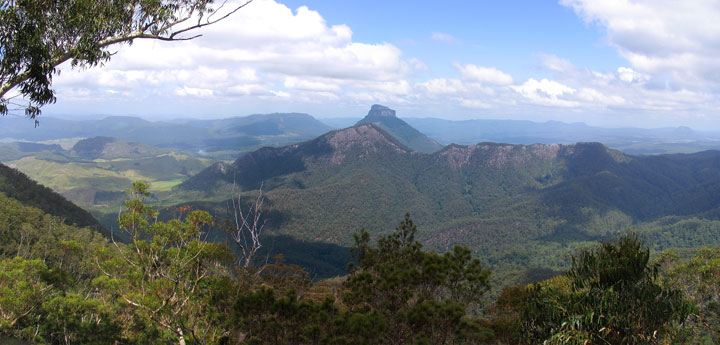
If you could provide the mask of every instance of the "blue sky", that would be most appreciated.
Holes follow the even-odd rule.
[[[157,120],[182,117],[213,118],[275,112],[305,112],[318,117],[361,117],[374,102],[396,108],[400,117],[434,117],[450,119],[482,118],[577,122],[609,127],[636,126],[640,127],[687,126],[702,129],[720,129],[718,93],[720,80],[720,4],[706,1],[633,0],[487,1],[377,1],[256,0],[224,22],[203,30],[203,37],[192,41],[170,43],[147,41],[118,48],[118,54],[105,67],[79,71],[63,66],[61,75],[55,79],[59,102],[45,109],[45,115],[73,117],[104,115],[135,115]]]

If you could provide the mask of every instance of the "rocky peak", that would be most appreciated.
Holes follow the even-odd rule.
[[[362,124],[348,128],[332,132],[323,137],[325,142],[332,150],[330,161],[335,164],[341,163],[348,154],[355,155],[359,158],[366,157],[372,154],[382,151],[400,153],[409,153],[410,149],[406,147],[391,136],[373,124]]]
[[[382,105],[374,104],[371,108],[367,116],[368,117],[396,117],[396,112],[388,107]]]

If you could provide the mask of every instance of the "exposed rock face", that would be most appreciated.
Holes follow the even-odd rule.
[[[572,146],[553,144],[514,145],[508,144],[482,143],[476,145],[462,146],[453,144],[448,146],[437,155],[447,161],[448,165],[454,170],[458,170],[469,164],[471,160],[477,162],[482,166],[501,168],[508,166],[518,168],[537,160],[552,160],[557,158],[562,149],[572,149]]]
[[[325,137],[325,142],[333,149],[330,160],[334,164],[341,164],[347,153],[351,151],[359,151],[360,157],[377,152],[384,148],[399,153],[407,153],[410,151],[397,142],[388,138],[388,134],[384,133],[372,124],[363,124],[330,133]]]
[[[370,117],[396,117],[396,111],[384,106],[376,104],[371,106],[371,108],[367,116]]]

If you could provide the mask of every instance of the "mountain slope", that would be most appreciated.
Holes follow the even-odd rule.
[[[104,231],[99,222],[86,211],[68,201],[60,195],[30,179],[26,175],[15,169],[10,168],[4,164],[0,164],[0,192],[4,193],[6,196],[17,200],[25,205],[38,208],[44,212],[64,219],[67,224],[72,225],[74,224],[81,227],[90,227],[98,231]]]
[[[366,117],[356,123],[359,124],[372,123],[378,126],[392,135],[401,142],[407,146],[419,152],[426,153],[432,153],[442,149],[442,145],[429,138],[397,117],[395,111],[385,106],[375,104],[371,108]]]

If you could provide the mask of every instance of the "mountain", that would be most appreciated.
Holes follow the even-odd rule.
[[[35,182],[19,171],[0,163],[0,192],[6,196],[18,201],[24,205],[38,208],[44,212],[62,218],[69,225],[76,225],[82,227],[89,227],[98,231],[105,231],[100,224],[91,214],[67,200],[62,196],[48,188]]]
[[[264,115],[254,115],[215,120],[186,120],[165,122],[161,121],[150,121],[130,116],[113,116],[98,120],[75,121],[43,116],[38,127],[33,129],[31,122],[23,118],[3,118],[3,126],[0,126],[0,138],[11,139],[15,141],[31,141],[36,142],[68,138],[113,137],[121,140],[174,150],[183,150],[222,159],[236,157],[241,153],[249,152],[264,146],[279,146],[314,138],[330,130],[330,127],[306,114],[292,113],[287,114],[276,113]]]
[[[552,121],[542,123],[529,121],[507,120],[471,120],[455,121],[433,118],[405,118],[406,122],[440,143],[472,144],[485,141],[518,144],[551,143],[569,144],[580,142],[600,142],[607,146],[632,154],[690,153],[713,149],[720,149],[720,133],[696,131],[686,127],[645,129],[641,128],[606,128],[589,126],[583,123],[567,123]]]
[[[350,245],[355,231],[366,229],[375,235],[385,233],[408,211],[422,230],[417,236],[432,250],[446,250],[457,244],[467,245],[491,264],[512,263],[530,267],[560,267],[567,262],[561,254],[590,242],[635,226],[656,243],[658,249],[694,245],[720,244],[720,157],[720,151],[710,151],[693,154],[642,156],[627,155],[598,143],[516,145],[492,143],[469,145],[450,145],[432,154],[423,154],[411,149],[374,123],[363,123],[353,127],[328,133],[311,141],[279,148],[266,148],[244,155],[232,164],[217,163],[178,186],[175,193],[203,192],[208,198],[228,199],[232,184],[249,195],[262,184],[273,211],[272,232],[305,240]],[[668,225],[690,221],[695,222],[696,233],[677,235],[666,230]],[[225,209],[226,202],[217,204],[218,210]]]
[[[342,130],[332,131],[313,140],[280,148],[267,147],[244,155],[230,165],[218,162],[179,185],[179,189],[205,191],[224,190],[228,184],[235,184],[244,190],[258,189],[263,182],[291,174],[316,169],[332,168],[334,166],[343,166],[346,161],[354,160],[359,157],[368,157],[381,156],[380,152],[387,154],[402,152],[409,155],[413,151],[401,143],[391,135],[376,125],[367,123],[358,125]]]
[[[139,143],[129,142],[110,137],[93,137],[80,140],[72,147],[71,152],[80,157],[88,159],[113,159],[122,158],[127,159],[154,156],[171,152],[166,149],[161,149]]]
[[[356,123],[359,124],[372,123],[378,126],[399,140],[400,142],[416,151],[424,153],[430,153],[438,151],[442,149],[442,145],[429,138],[402,120],[396,117],[396,112],[385,106],[374,104],[371,108],[366,117]]]

